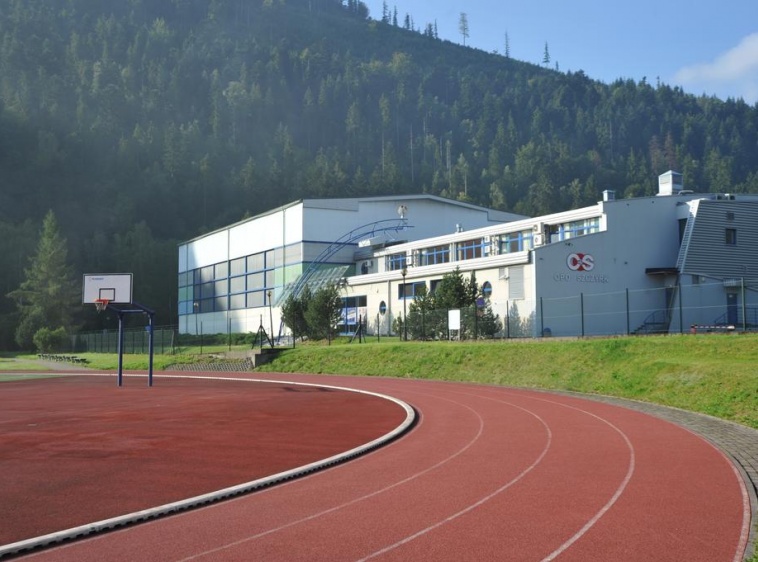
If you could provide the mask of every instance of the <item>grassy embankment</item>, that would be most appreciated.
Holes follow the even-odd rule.
[[[647,401],[704,413],[758,428],[758,335],[683,335],[659,337],[628,337],[576,340],[515,340],[488,342],[401,342],[394,338],[383,338],[378,344],[375,339],[363,344],[335,342],[330,345],[314,343],[283,351],[278,358],[261,369],[267,371],[342,374],[446,380],[595,393]],[[154,370],[161,370],[175,363],[197,361],[191,349],[180,355],[155,355]],[[79,354],[88,359],[90,369],[115,370],[116,355]],[[148,360],[142,355],[124,355],[125,370],[146,370]],[[20,366],[0,359],[0,370],[20,370]],[[34,366],[33,358],[28,356],[28,363]]]

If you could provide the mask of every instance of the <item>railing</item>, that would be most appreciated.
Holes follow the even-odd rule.
[[[631,332],[636,335],[653,334],[658,334],[667,333],[670,328],[670,313],[666,310],[657,310],[646,317],[642,324]]]
[[[758,307],[746,307],[744,311],[744,317],[742,307],[737,307],[736,314],[727,312],[716,318],[713,322],[713,324],[718,326],[725,325],[734,325],[740,329],[744,326],[748,329],[754,329],[758,328]]]

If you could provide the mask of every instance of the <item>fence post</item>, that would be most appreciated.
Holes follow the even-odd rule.
[[[741,277],[741,289],[742,311],[742,328],[743,332],[747,332],[747,311],[745,299],[746,295],[745,294],[745,286],[744,277]]]
[[[544,313],[543,298],[544,297],[540,296],[540,324],[539,328],[540,332],[540,336],[544,337]]]
[[[510,339],[510,317],[509,302],[510,301],[506,300],[506,339]]]
[[[679,277],[677,277],[676,282],[676,286],[679,291],[679,333],[682,334],[684,333],[684,305],[682,302],[682,297],[684,297],[684,292],[682,289],[682,285],[680,281]]]
[[[630,312],[629,293],[629,289],[627,288],[625,289],[626,299],[626,334],[630,336]]]
[[[585,330],[584,307],[584,298],[583,293],[580,293],[580,306],[581,328],[581,336],[584,337],[585,335]]]

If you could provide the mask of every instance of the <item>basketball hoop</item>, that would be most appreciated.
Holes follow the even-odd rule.
[[[101,312],[106,309],[111,300],[107,299],[97,298],[94,302],[98,313]]]

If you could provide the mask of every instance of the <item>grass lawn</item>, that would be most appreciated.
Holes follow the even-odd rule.
[[[344,338],[331,342],[314,342],[284,350],[273,362],[261,367],[261,371],[341,374],[445,380],[594,393],[653,402],[708,414],[758,429],[758,334],[688,334],[684,335],[576,339],[505,340],[473,342],[404,342],[391,338],[351,344]],[[210,360],[208,356],[198,356],[199,349],[187,348],[178,355],[154,355],[154,370],[159,371],[176,364]],[[39,371],[47,369],[31,355],[0,359],[0,371]],[[88,360],[87,368],[112,372],[118,368],[116,354],[76,354]],[[124,370],[148,370],[147,356],[125,354]],[[203,353],[227,351],[226,345],[212,350],[206,346]],[[240,346],[235,351],[248,351],[250,346]]]

